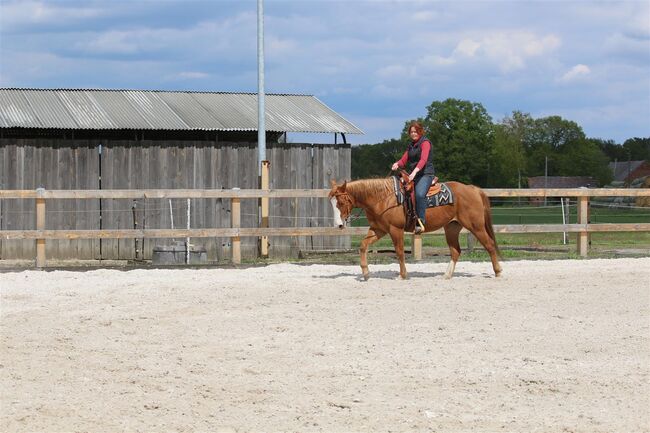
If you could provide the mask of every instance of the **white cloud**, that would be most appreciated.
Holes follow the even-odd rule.
[[[605,52],[613,55],[637,57],[639,60],[643,59],[647,62],[650,58],[650,34],[646,39],[640,38],[630,37],[624,34],[619,33],[615,33],[608,36],[605,41],[604,46]]]
[[[412,18],[414,21],[425,22],[431,21],[435,19],[438,15],[436,12],[432,11],[420,11],[413,13]]]
[[[390,79],[395,78],[399,79],[406,78],[411,76],[413,72],[413,68],[402,65],[391,65],[380,68],[376,73],[379,78],[386,79]]]
[[[280,57],[289,56],[296,51],[298,45],[297,41],[289,39],[285,39],[278,37],[274,35],[270,35],[265,38],[265,53],[268,53],[269,56],[273,56]]]
[[[203,72],[191,71],[187,71],[185,72],[180,72],[177,76],[178,78],[183,79],[202,79],[210,77],[210,74],[205,73]]]
[[[139,39],[142,32],[111,31],[99,35],[88,40],[78,42],[75,46],[79,49],[97,54],[102,53],[107,54],[111,53],[116,54],[133,54],[139,51],[140,47]]]
[[[2,4],[0,17],[5,31],[9,31],[20,28],[26,25],[43,24],[53,24],[58,26],[62,26],[70,22],[78,22],[87,19],[104,15],[108,12],[104,8],[74,5],[75,6],[68,6],[63,2],[59,4],[42,1],[9,1],[3,0]]]
[[[467,38],[458,43],[454,51],[453,55],[461,55],[471,57],[475,57],[477,50],[481,47],[481,43],[475,41],[469,38]]]
[[[577,80],[577,79],[585,77],[591,74],[591,69],[586,65],[582,64],[578,64],[574,66],[559,78],[559,81],[564,82],[568,82]]]
[[[553,51],[560,46],[560,38],[552,34],[539,37],[535,33],[520,31],[512,32],[497,32],[487,36],[480,41],[481,46],[480,49],[482,55],[496,65],[504,72],[508,72],[525,68],[527,60],[534,57],[538,57]]]
[[[475,66],[482,64],[486,66],[495,67],[502,72],[507,73],[525,69],[528,65],[528,61],[536,58],[540,58],[556,50],[561,45],[560,38],[554,34],[540,35],[526,31],[503,31],[486,32],[480,36],[457,35],[458,41],[449,56],[445,56],[438,52],[422,57],[420,64],[433,70],[442,67],[454,65],[461,67]],[[443,51],[443,47],[431,46],[428,51]]]
[[[408,87],[403,84],[390,85],[382,83],[374,86],[371,91],[373,96],[393,98],[397,99],[409,97]]]

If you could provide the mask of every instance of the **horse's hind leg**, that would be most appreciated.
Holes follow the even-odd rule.
[[[483,246],[490,255],[493,268],[496,277],[499,277],[502,271],[501,265],[498,260],[497,249],[495,240],[488,234],[484,227],[474,228],[470,230]]]
[[[462,228],[462,226],[457,221],[452,221],[444,227],[445,235],[448,246],[450,250],[451,255],[451,259],[444,277],[449,280],[453,275],[455,268],[457,262],[461,253],[461,249],[459,241],[459,234]]]
[[[367,258],[367,250],[370,245],[383,237],[386,233],[377,229],[369,228],[367,235],[363,239],[360,244],[360,262],[363,276],[366,281],[369,277],[369,272]]]
[[[392,226],[390,228],[390,235],[393,242],[396,254],[399,262],[400,268],[400,275],[402,279],[407,279],[407,273],[405,264],[404,241],[404,233],[403,229]]]

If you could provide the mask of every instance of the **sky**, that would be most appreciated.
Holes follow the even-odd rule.
[[[545,0],[421,1],[394,0],[340,1],[326,0],[264,0],[265,93],[311,94],[364,131],[365,135],[347,135],[347,141],[353,144],[376,143],[399,137],[406,121],[425,116],[431,102],[454,98],[482,104],[496,123],[518,110],[536,118],[558,115],[581,126],[588,137],[612,140],[620,144],[631,137],[650,137],[650,1]],[[43,88],[69,88],[257,92],[257,0],[102,0],[0,0],[0,87]],[[333,142],[332,134],[289,134],[289,141]]]

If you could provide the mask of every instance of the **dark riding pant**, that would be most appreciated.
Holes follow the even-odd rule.
[[[415,190],[416,212],[418,217],[424,225],[425,219],[425,215],[427,207],[426,195],[433,180],[434,175],[423,175],[415,177]]]

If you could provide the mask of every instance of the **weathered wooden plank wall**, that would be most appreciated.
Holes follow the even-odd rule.
[[[0,143],[0,189],[35,189],[41,187],[48,189],[97,189],[99,162],[96,145],[86,140],[75,140],[67,141],[27,139],[21,140],[3,139]],[[46,212],[46,229],[91,229],[99,226],[99,204],[97,200],[53,200],[47,203]],[[0,210],[0,230],[31,229],[35,228],[35,207],[34,200],[13,199],[1,201]],[[46,243],[46,256],[61,259],[84,259],[97,258],[99,253],[99,240],[57,240]],[[34,258],[35,244],[29,241],[5,240],[0,243],[0,259],[15,259]]]
[[[200,189],[258,188],[257,143],[231,143],[198,141],[56,140],[42,139],[36,140],[0,139],[0,189],[138,189],[177,188]],[[100,200],[51,200],[46,203],[47,229],[115,229],[146,228],[171,228],[172,220],[175,228],[187,228],[187,199],[177,199],[164,199],[127,200],[104,199]],[[299,189],[328,188],[330,179],[350,179],[350,145],[300,144],[271,144],[267,145],[267,158],[270,162],[270,189]],[[182,239],[105,239],[97,240],[48,241],[46,254],[51,259],[150,259],[155,246],[186,241]],[[270,199],[270,227],[329,226],[332,221],[332,209],[325,198]],[[191,228],[231,227],[230,200],[214,199],[192,199],[190,203],[190,224]],[[317,237],[272,237],[269,251],[272,257],[294,256],[302,249],[349,248],[349,238]],[[0,230],[35,228],[34,200],[0,200]],[[209,260],[228,261],[231,257],[231,247],[229,238],[192,239],[191,244],[206,247]],[[34,243],[29,241],[0,241],[0,259],[29,259],[34,257]],[[256,200],[242,200],[241,217],[242,227],[258,227],[258,204]],[[257,257],[258,246],[256,238],[242,238],[242,257]],[[101,142],[101,168],[99,151]]]
[[[312,188],[316,189],[327,188],[331,187],[330,180],[342,181],[351,179],[351,149],[349,145],[314,145],[313,150],[313,155]],[[333,221],[333,211],[329,202],[325,200],[314,198],[311,204],[311,227],[317,227],[330,226]],[[310,238],[312,243],[311,249],[316,250],[349,248],[351,240],[347,237],[315,236]]]

